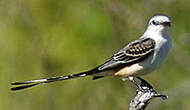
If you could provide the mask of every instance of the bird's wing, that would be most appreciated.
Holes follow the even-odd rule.
[[[126,66],[134,64],[144,60],[145,59],[151,54],[153,53],[155,45],[155,41],[153,39],[149,38],[141,38],[139,39],[134,41],[128,44],[128,45],[117,52],[106,62],[102,65],[98,67],[99,71],[110,70],[120,68],[123,66]]]

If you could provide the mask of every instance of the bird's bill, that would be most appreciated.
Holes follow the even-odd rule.
[[[161,25],[170,27],[171,26],[171,22],[164,22],[159,24],[161,24]]]

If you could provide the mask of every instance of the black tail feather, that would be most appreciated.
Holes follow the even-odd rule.
[[[15,87],[11,88],[12,91],[20,90],[23,89],[35,86],[43,83],[37,83],[35,84],[26,85]]]
[[[104,77],[105,76],[93,76],[92,80],[96,80]]]
[[[14,82],[10,84],[12,85],[19,85],[30,84],[36,82],[41,82],[47,80],[46,78],[42,78],[44,79],[34,80],[28,81],[18,82]]]
[[[32,87],[38,85],[47,83],[59,81],[66,80],[79,77],[84,77],[90,75],[92,75],[99,72],[97,68],[95,68],[89,71],[84,72],[76,74],[69,75],[63,76],[54,77],[50,78],[43,78],[41,79],[28,81],[18,82],[11,83],[11,85],[19,85],[16,87],[11,88],[12,92],[13,91],[19,90]]]

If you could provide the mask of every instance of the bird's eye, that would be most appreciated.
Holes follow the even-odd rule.
[[[158,22],[154,20],[153,19],[152,24],[157,25],[159,25],[159,22]]]

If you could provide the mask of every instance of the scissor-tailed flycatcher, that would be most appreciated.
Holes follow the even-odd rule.
[[[152,17],[149,22],[146,30],[142,36],[138,39],[130,43],[123,48],[121,49],[117,52],[109,59],[106,62],[99,66],[88,71],[83,72],[76,74],[69,75],[56,77],[39,79],[37,80],[26,81],[22,82],[16,82],[11,84],[14,85],[19,85],[19,86],[11,88],[11,90],[18,90],[34,86],[52,82],[65,80],[74,78],[88,76],[92,76],[94,80],[95,79],[101,78],[105,76],[113,76],[123,78],[128,78],[133,81],[133,77],[139,76],[142,75],[153,72],[155,70],[161,66],[165,60],[171,47],[171,39],[169,35],[170,21],[170,19],[166,16],[162,15],[159,15]]]

